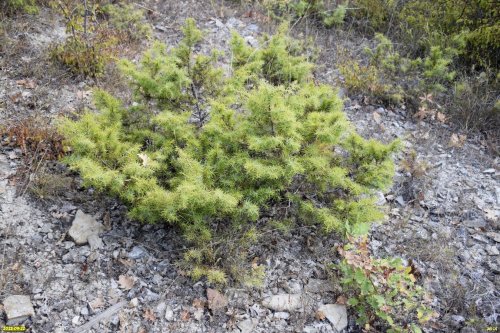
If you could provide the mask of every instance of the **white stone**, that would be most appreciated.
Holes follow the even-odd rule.
[[[262,305],[266,307],[275,311],[293,311],[299,309],[302,305],[303,298],[301,294],[280,294],[267,297],[262,301]]]
[[[5,312],[7,316],[7,325],[16,325],[21,323],[28,318],[34,315],[34,309],[29,296],[21,295],[13,295],[6,298],[3,302]]]
[[[489,255],[494,256],[499,255],[500,253],[500,252],[496,246],[492,245],[486,247],[486,251],[487,251]]]
[[[80,316],[75,316],[72,318],[72,322],[73,326],[78,326],[80,322]]]
[[[337,304],[327,304],[320,307],[317,311],[321,311],[334,327],[339,333],[346,328],[348,324],[346,306]]]
[[[237,325],[238,327],[241,331],[241,333],[252,333],[257,325],[258,323],[258,319],[255,319],[249,318],[238,323]]]
[[[170,307],[172,306],[167,306],[165,313],[165,319],[168,321],[173,321],[174,319],[174,312],[172,308]]]
[[[104,230],[103,226],[97,222],[95,218],[89,215],[84,213],[79,209],[76,214],[71,227],[68,232],[68,234],[74,241],[78,245],[82,245],[87,243],[90,237],[94,236],[98,236],[98,234]],[[94,247],[96,244],[95,238],[93,239]]]
[[[134,298],[129,302],[130,306],[135,307],[137,307],[139,303],[138,298]]]
[[[290,318],[290,314],[287,312],[275,312],[274,315],[275,318],[280,319],[286,320]]]

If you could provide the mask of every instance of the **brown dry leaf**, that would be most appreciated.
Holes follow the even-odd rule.
[[[102,296],[100,296],[93,300],[94,301],[89,302],[90,307],[94,310],[104,307],[105,303],[105,302]]]
[[[348,300],[347,299],[345,296],[341,295],[336,299],[336,303],[342,305],[346,305]]]
[[[427,117],[427,115],[431,113],[431,110],[428,110],[425,106],[421,106],[417,112],[413,115],[413,117],[419,119],[417,120],[422,120]]]
[[[380,124],[381,122],[381,117],[379,113],[375,112],[374,111],[372,115],[374,120],[377,124]]]
[[[130,267],[131,267],[135,264],[134,263],[132,260],[128,259],[119,258],[118,261],[125,266]]]
[[[9,97],[13,103],[17,103],[22,96],[22,93],[20,92],[16,92],[18,93],[15,93],[9,96]]]
[[[319,311],[316,311],[315,315],[315,319],[318,320],[324,320],[326,317],[324,313],[324,312],[317,310]]]
[[[124,275],[120,275],[119,278],[118,282],[120,286],[120,288],[127,290],[130,290],[133,286],[135,281],[133,277]]]
[[[78,100],[84,99],[90,96],[91,95],[91,91],[90,90],[86,91],[84,91],[78,90],[80,91],[77,91],[76,95],[77,99],[80,99]]]
[[[448,145],[450,147],[456,147],[458,148],[463,146],[467,137],[464,135],[458,135],[454,133],[453,133],[450,138]]]
[[[180,317],[182,321],[188,321],[190,318],[190,314],[187,310],[183,310]]]
[[[205,306],[205,302],[203,300],[196,298],[193,301],[192,306],[196,308],[204,308]]]
[[[144,319],[154,322],[156,319],[156,317],[153,310],[148,308],[147,308],[144,313],[143,316]]]
[[[436,114],[436,117],[439,122],[444,123],[445,123],[447,119],[446,115],[445,115],[442,113],[438,111]]]
[[[21,266],[19,262],[17,262],[13,264],[10,270],[11,272],[15,272],[17,273],[21,270]]]
[[[28,89],[34,89],[36,86],[36,84],[34,80],[30,79],[23,79],[21,80],[17,80],[16,83],[18,86],[22,86]]]
[[[217,310],[227,306],[228,302],[224,295],[223,295],[215,289],[207,288],[207,290],[208,308],[212,310]]]
[[[146,329],[143,327],[141,327],[138,332],[139,333],[147,333]]]

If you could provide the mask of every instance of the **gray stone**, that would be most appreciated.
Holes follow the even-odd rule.
[[[89,237],[94,236],[98,236],[98,234],[104,230],[102,225],[97,222],[95,218],[89,215],[84,213],[79,209],[76,214],[71,227],[68,232],[68,234],[74,241],[78,245],[82,245],[88,242]]]
[[[477,330],[475,328],[471,327],[465,327],[461,329],[460,333],[477,333]]]
[[[463,221],[463,225],[470,228],[482,228],[486,227],[487,224],[485,219],[480,217],[479,218],[473,219],[471,219]]]
[[[330,281],[326,280],[316,279],[310,279],[308,283],[305,288],[306,292],[317,293],[330,292],[334,290],[333,285]]]
[[[6,298],[3,302],[4,309],[7,316],[7,325],[16,325],[20,324],[30,317],[34,316],[34,309],[29,296],[21,295],[13,295]]]
[[[465,318],[463,316],[457,315],[447,315],[442,319],[449,325],[455,328],[459,328],[462,327],[464,322],[465,322]]]
[[[482,172],[485,174],[493,174],[495,173],[495,169],[494,168],[490,168],[485,170]]]
[[[258,319],[252,318],[250,318],[237,323],[238,328],[240,329],[241,333],[252,333],[258,323]]]
[[[305,333],[319,333],[319,332],[318,328],[317,328],[313,326],[309,325],[310,326],[305,326],[302,332]]]
[[[486,235],[495,241],[495,242],[500,243],[500,233],[492,232],[487,232]]]
[[[292,311],[296,310],[300,308],[302,304],[303,298],[301,294],[280,294],[267,297],[262,301],[262,306],[266,307],[275,311]]]
[[[160,303],[156,306],[155,311],[159,316],[162,316],[164,312],[165,314],[166,308],[167,306],[165,302],[162,302]]]
[[[397,196],[395,199],[395,200],[399,205],[404,206],[405,206],[406,202],[405,204],[405,201],[402,196]]]
[[[147,254],[147,251],[143,248],[139,246],[134,246],[130,252],[128,253],[128,257],[131,259],[139,259],[143,257]]]
[[[96,234],[93,234],[88,237],[88,241],[91,250],[95,250],[100,249],[104,247],[104,244],[100,237]]]
[[[327,304],[322,306],[317,310],[322,312],[338,332],[340,332],[346,328],[348,324],[346,306],[338,304]]]
[[[377,197],[376,205],[379,206],[384,206],[382,205],[386,204],[386,199],[383,193],[384,192],[378,191],[375,193],[376,199]]]

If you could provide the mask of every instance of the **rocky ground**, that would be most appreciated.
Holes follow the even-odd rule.
[[[329,276],[325,266],[337,260],[332,250],[337,239],[320,235],[313,227],[301,228],[288,235],[270,232],[263,245],[252,249],[252,254],[267,269],[263,288],[231,287],[214,290],[203,281],[193,282],[176,263],[185,249],[178,231],[164,226],[140,225],[126,219],[126,209],[119,203],[82,187],[79,178],[57,163],[49,164],[46,171],[57,175],[61,185],[37,196],[29,195],[30,182],[19,182],[19,172],[26,174],[36,170],[25,170],[19,149],[0,144],[0,294],[3,304],[0,326],[15,316],[34,332],[312,332],[358,331],[352,313],[346,313],[343,306],[334,305],[341,292],[335,277]],[[461,137],[445,124],[414,121],[403,109],[387,109],[368,103],[359,96],[345,96],[348,117],[363,135],[387,141],[396,138],[403,139],[405,148],[399,157],[400,167],[393,188],[387,193],[380,193],[380,203],[388,206],[387,222],[374,226],[371,238],[372,251],[378,256],[401,256],[410,263],[434,298],[433,307],[442,315],[429,332],[479,332],[481,327],[498,327],[500,308],[500,249],[499,215],[500,205],[499,162],[478,137]],[[44,52],[50,43],[64,38],[64,30],[57,18],[44,11],[35,18],[20,18],[12,23],[8,32],[10,42],[17,47],[0,54],[0,122],[11,122],[36,114],[51,119],[60,114],[76,112],[90,103],[90,87],[96,84],[114,90],[120,89],[111,68],[107,78],[97,82],[72,78],[64,70],[51,65]],[[194,16],[200,27],[206,31],[207,48],[226,49],[231,29],[237,29],[250,44],[257,45],[259,35],[270,28],[259,14],[209,1],[155,2],[150,0],[148,17],[155,28],[155,38],[174,44],[180,37],[178,28],[186,17]],[[341,79],[331,63],[335,58],[330,45],[340,42],[356,45],[364,42],[345,39],[325,40],[320,33],[304,30],[305,35],[316,35],[322,67],[317,76],[318,80],[333,84]],[[81,239],[82,233],[73,233],[80,223],[87,230],[93,230]],[[325,321],[314,318],[318,308],[326,314]],[[13,295],[24,295],[30,298],[8,298]],[[415,150],[415,159],[411,158],[410,150]]]

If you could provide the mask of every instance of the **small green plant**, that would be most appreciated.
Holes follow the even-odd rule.
[[[103,12],[109,16],[108,20],[110,28],[115,30],[125,37],[128,41],[135,42],[145,39],[150,39],[152,36],[152,28],[144,19],[144,11],[135,8],[133,4],[118,4],[116,5],[110,4],[103,7]]]
[[[103,0],[86,1],[74,0],[54,0],[51,5],[65,18],[68,37],[65,42],[52,48],[51,54],[54,59],[70,68],[75,74],[97,77],[103,74],[106,64],[117,55],[119,45],[125,42],[137,42],[150,37],[152,33],[151,27],[143,21],[143,11],[134,9],[133,5],[103,5]]]
[[[178,46],[170,49],[158,43],[146,53],[139,64],[121,60],[120,67],[134,87],[135,105],[127,107],[106,92],[97,91],[95,95],[98,114],[87,112],[77,121],[66,119],[60,127],[73,151],[64,161],[80,173],[86,185],[120,197],[130,208],[130,215],[137,220],[150,223],[165,222],[181,227],[188,242],[195,245],[197,251],[188,254],[187,261],[192,261],[198,269],[193,273],[195,277],[212,275],[212,281],[223,281],[222,275],[212,274],[212,266],[223,267],[223,254],[213,247],[218,238],[233,233],[247,235],[238,239],[256,239],[251,231],[262,214],[274,206],[287,203],[290,207],[279,219],[319,224],[326,232],[345,234],[366,234],[371,222],[382,219],[383,214],[375,204],[373,190],[390,187],[394,170],[391,156],[398,146],[397,141],[386,145],[374,140],[365,140],[353,130],[342,111],[342,103],[334,90],[325,85],[315,85],[311,77],[312,65],[303,57],[292,52],[293,44],[287,36],[285,25],[259,49],[248,47],[241,36],[234,33],[231,42],[232,66],[226,74],[216,63],[221,54],[215,51],[210,55],[198,54],[194,51],[202,40],[202,33],[191,19],[183,27],[184,38]]]
[[[66,30],[69,36],[62,44],[54,46],[50,51],[52,58],[68,67],[73,73],[96,77],[103,73],[106,64],[111,58],[113,54],[113,47],[117,44],[117,39],[113,36],[112,31],[108,30],[104,24],[99,22],[97,17],[101,11],[99,0],[84,2],[77,0],[70,0],[66,1],[56,0],[51,4],[64,18],[66,25]]]
[[[351,239],[350,243],[338,250],[343,258],[338,267],[343,277],[342,282],[353,295],[348,299],[348,305],[354,308],[358,316],[357,323],[368,330],[376,319],[384,321],[388,327],[385,331],[390,333],[403,332],[421,333],[422,331],[416,322],[424,323],[435,317],[436,313],[425,305],[423,288],[417,285],[411,268],[403,265],[401,260],[396,258],[384,259],[374,259],[369,255],[368,244],[365,238],[359,238],[355,240]]]
[[[4,0],[0,6],[1,11],[9,15],[20,12],[28,14],[38,14],[39,10],[36,0]]]
[[[339,5],[337,1],[325,0],[267,0],[262,1],[263,7],[267,9],[271,16],[279,20],[298,19],[305,17],[311,17],[323,23],[326,27],[339,26],[343,24],[348,8],[348,2]]]

